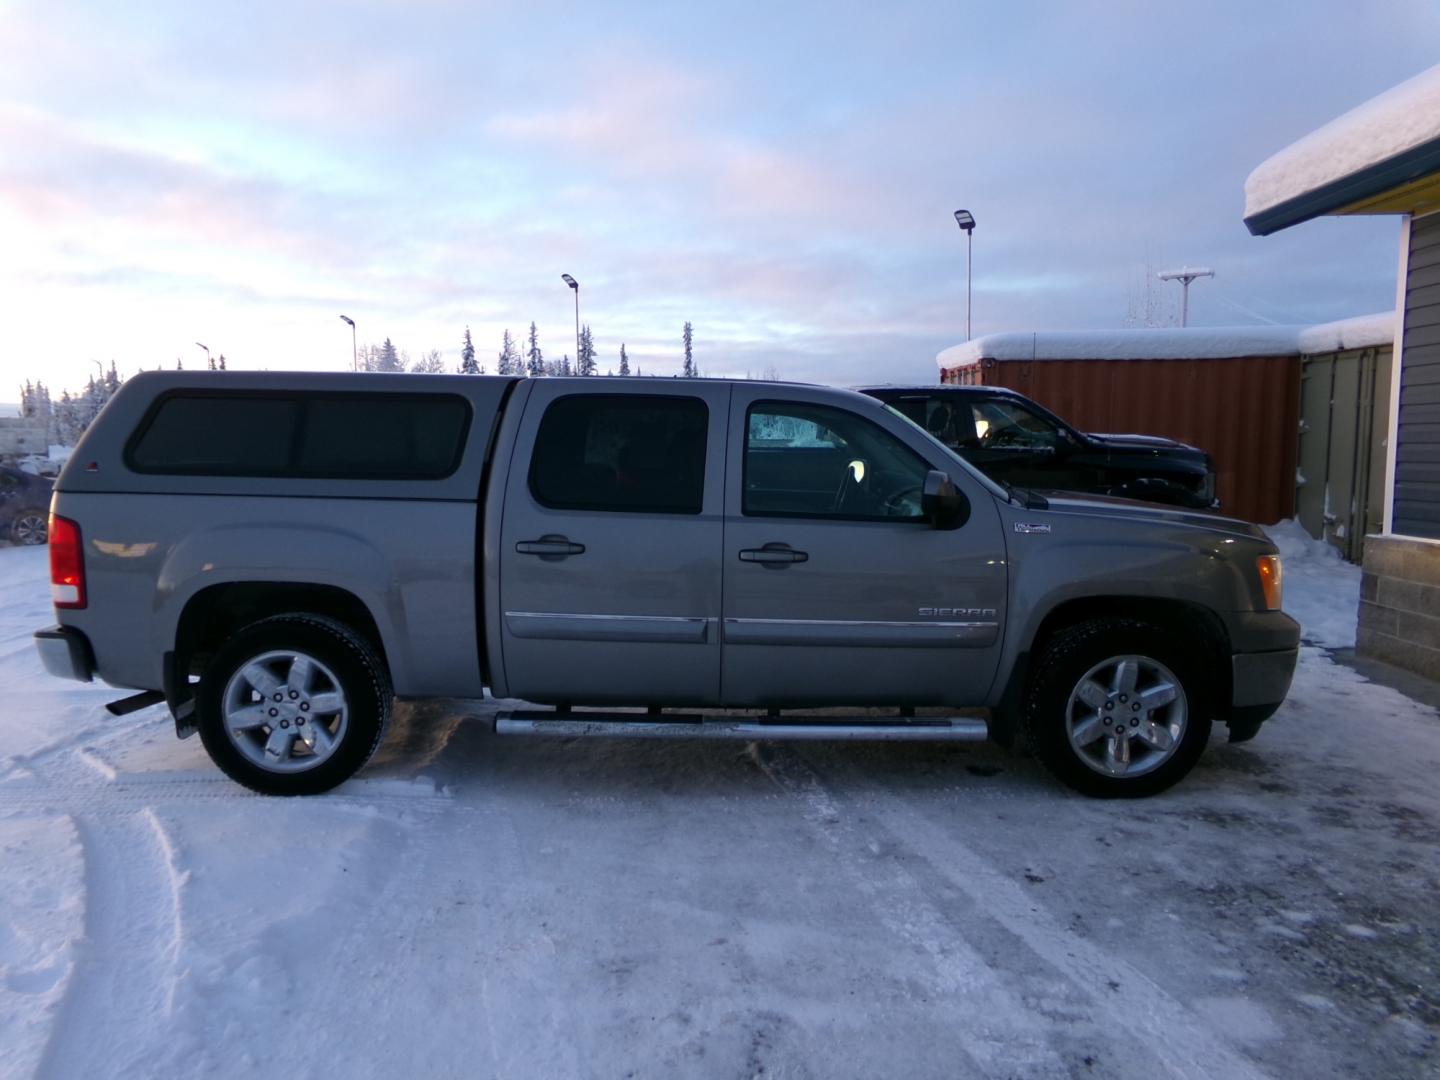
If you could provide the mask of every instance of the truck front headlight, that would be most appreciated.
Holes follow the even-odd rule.
[[[1256,563],[1265,603],[1265,610],[1280,611],[1282,606],[1282,587],[1283,571],[1281,559],[1278,554],[1258,556]]]

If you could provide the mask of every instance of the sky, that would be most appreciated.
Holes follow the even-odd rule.
[[[1394,306],[1398,226],[1394,217],[1323,219],[1262,239],[1241,224],[1245,176],[1274,151],[1436,62],[1440,7],[1425,0],[1273,2],[1219,3],[771,3],[541,5],[480,0],[97,3],[0,2],[0,303],[7,346],[0,354],[0,401],[26,378],[72,389],[112,360],[121,369],[204,365],[201,341],[234,368],[346,369],[351,359],[350,315],[362,345],[389,338],[413,357],[437,348],[453,366],[467,325],[489,371],[505,328],[520,337],[534,320],[546,357],[574,351],[574,301],[560,274],[580,280],[580,318],[593,328],[601,371],[615,366],[621,342],[644,373],[678,373],[683,322],[692,322],[702,372],[845,383],[935,379],[935,353],[965,338],[966,249],[952,211],[974,212],[973,331],[1122,327],[1146,309],[1178,307],[1178,287],[1153,281],[1153,272],[1188,263],[1217,271],[1191,288],[1192,326],[1322,322]]]

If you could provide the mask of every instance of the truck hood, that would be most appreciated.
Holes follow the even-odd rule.
[[[1213,513],[1102,495],[1079,494],[1071,492],[1046,491],[1041,493],[1049,504],[1049,512],[1075,514],[1157,525],[1185,525],[1233,535],[1240,535],[1268,542],[1263,530],[1257,525]]]
[[[1190,445],[1168,438],[1137,434],[1087,433],[1088,437],[1107,447],[1187,451],[1203,455],[1204,451]]]

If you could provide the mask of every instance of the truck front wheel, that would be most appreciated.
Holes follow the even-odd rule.
[[[1031,739],[1040,759],[1058,779],[1081,793],[1097,797],[1142,797],[1163,791],[1182,779],[1193,767],[1208,741],[1211,720],[1203,676],[1189,650],[1159,627],[1131,620],[1104,617],[1066,628],[1052,638],[1039,657],[1029,689],[1026,713]]]
[[[200,680],[196,713],[199,734],[212,760],[232,779],[260,793],[279,795],[316,794],[336,787],[364,765],[381,741],[389,719],[392,695],[387,669],[368,642],[343,623],[317,614],[287,614],[255,622],[233,635],[215,655]]]

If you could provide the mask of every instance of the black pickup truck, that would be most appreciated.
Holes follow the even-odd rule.
[[[993,479],[1019,487],[1105,494],[1197,509],[1216,509],[1214,464],[1208,452],[1170,439],[1138,434],[1086,434],[1078,431],[1031,399],[1006,388],[970,386],[877,386],[857,388],[898,410]]]

